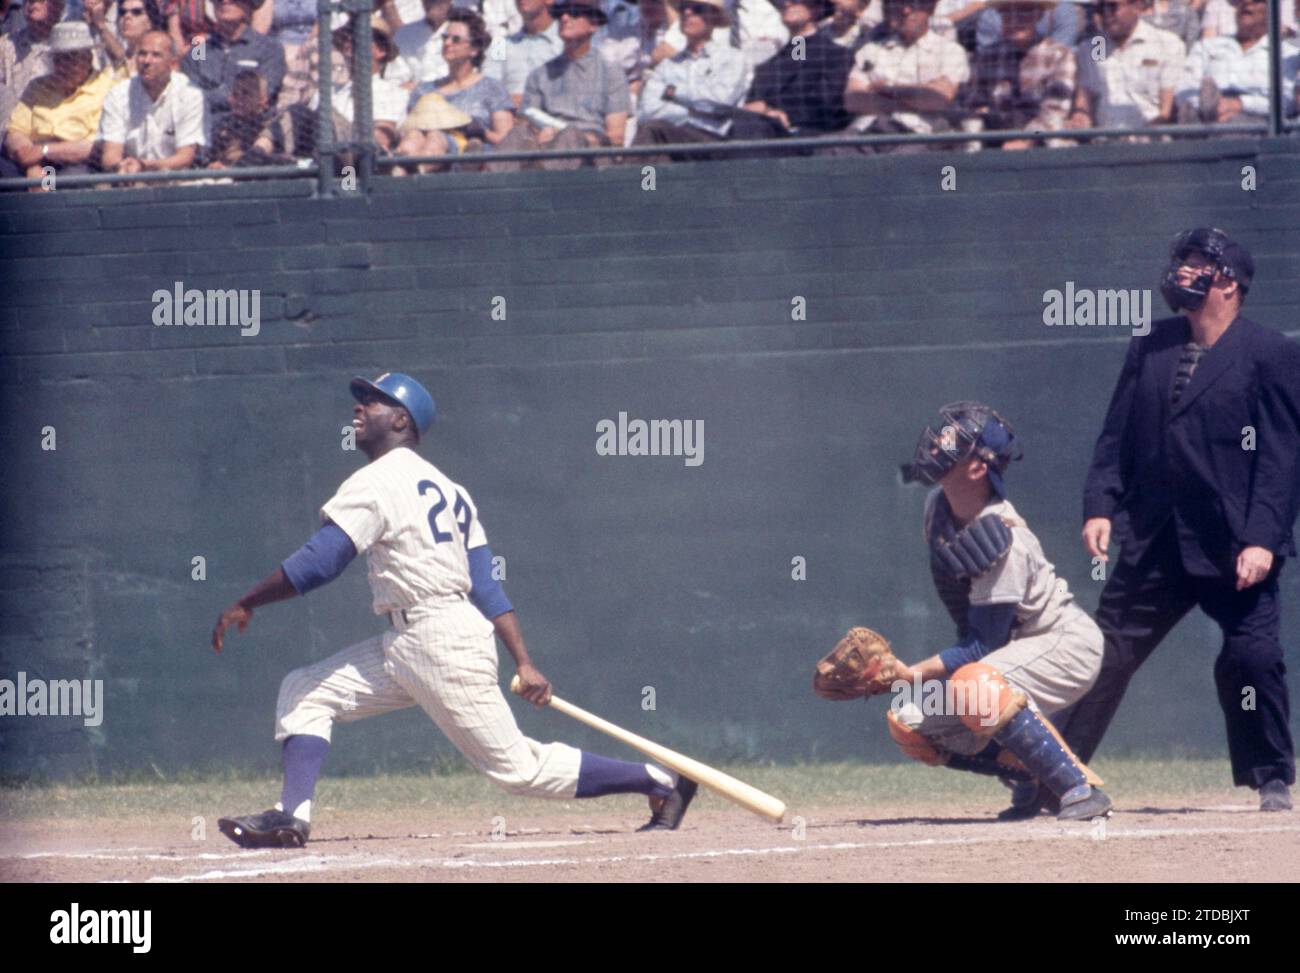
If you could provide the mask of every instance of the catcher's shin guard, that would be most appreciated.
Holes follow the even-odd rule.
[[[977,754],[969,756],[957,754],[951,754],[946,765],[950,769],[966,771],[989,776],[993,776],[1008,782],[1028,782],[1033,780],[1034,776],[1014,759],[1011,754],[995,741],[990,743],[984,750]]]
[[[977,712],[965,713],[961,717],[970,730],[980,736],[988,736],[1017,759],[1041,784],[1060,799],[1063,816],[1069,805],[1099,804],[1098,795],[1109,807],[1109,801],[1093,789],[1103,782],[1076,757],[1050,724],[1028,705],[1028,699],[1022,691],[1008,684],[995,668],[985,663],[971,663],[953,672],[952,681],[967,689],[966,698],[978,700]]]
[[[994,741],[975,756],[952,753],[937,745],[906,722],[910,715],[904,706],[904,713],[896,712],[892,709],[887,712],[887,720],[890,736],[906,756],[930,766],[941,766],[1013,781],[1028,781],[1033,779],[1031,774]]]

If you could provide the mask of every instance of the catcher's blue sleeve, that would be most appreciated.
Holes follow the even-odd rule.
[[[301,595],[334,579],[341,573],[356,555],[357,551],[350,537],[338,526],[331,521],[324,524],[301,548],[282,562],[281,567],[286,577],[296,590]]]
[[[969,610],[969,632],[965,640],[939,653],[940,660],[949,674],[963,665],[977,661],[985,655],[1003,646],[1009,641],[1011,629],[1015,619],[1016,604],[1012,603],[972,605]]]
[[[469,566],[472,586],[469,596],[472,602],[489,621],[514,609],[505,593],[497,579],[492,576],[492,552],[487,544],[468,550]]]

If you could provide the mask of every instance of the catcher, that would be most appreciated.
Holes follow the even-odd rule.
[[[987,405],[961,401],[941,408],[939,421],[923,430],[912,462],[903,467],[904,480],[939,486],[927,497],[923,526],[936,590],[957,627],[957,643],[917,664],[909,666],[895,658],[886,639],[865,628],[853,628],[816,667],[814,690],[823,697],[838,700],[896,693],[887,717],[890,735],[908,756],[924,763],[996,776],[1013,789],[1012,805],[997,816],[1002,820],[1026,819],[1053,805],[1059,820],[1081,820],[1108,815],[1112,803],[1100,788],[1102,781],[1077,759],[1045,718],[1081,698],[1097,679],[1103,655],[1103,636],[1094,621],[1075,604],[1065,582],[1057,578],[1037,539],[1006,498],[1003,476],[1011,460],[1022,458],[1011,426]]]

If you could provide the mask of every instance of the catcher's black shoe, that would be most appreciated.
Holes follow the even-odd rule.
[[[1285,782],[1279,779],[1275,779],[1264,784],[1259,790],[1260,800],[1260,810],[1268,812],[1275,811],[1289,811],[1293,809],[1292,801],[1289,790]]]
[[[278,847],[285,848],[303,847],[307,841],[310,833],[310,823],[294,817],[283,811],[271,809],[259,814],[235,818],[219,818],[218,825],[220,831],[241,847],[248,848]]]
[[[1060,809],[1057,815],[1057,820],[1068,821],[1087,820],[1109,816],[1113,805],[1108,796],[1099,788],[1085,784],[1071,790],[1060,797]]]
[[[1044,795],[1048,793],[1034,780],[1029,781],[1005,781],[1012,789],[1012,804],[997,814],[997,821],[1018,821],[1036,818],[1044,809]]]
[[[637,829],[639,832],[653,830],[677,830],[698,788],[698,783],[680,775],[673,790],[653,812],[649,822]]]

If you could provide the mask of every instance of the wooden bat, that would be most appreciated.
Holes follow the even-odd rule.
[[[785,816],[786,806],[782,801],[746,783],[701,762],[640,736],[599,717],[553,694],[549,706],[594,728],[638,750],[660,764],[673,770],[752,812],[778,822]],[[517,674],[510,683],[511,691],[518,694],[520,682]]]

